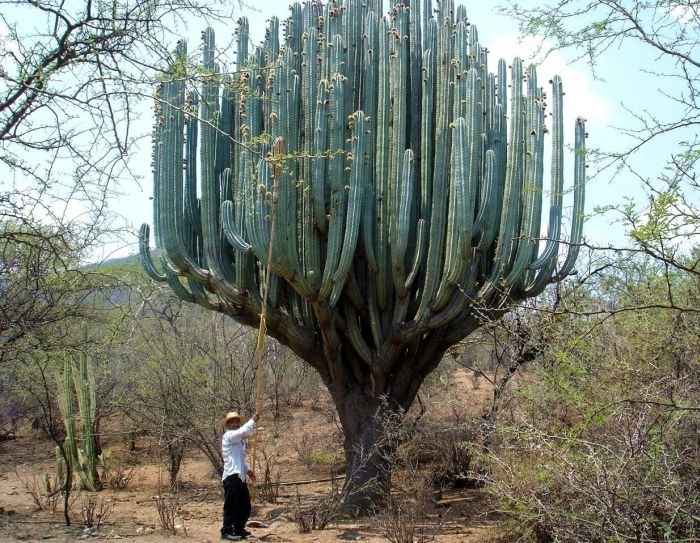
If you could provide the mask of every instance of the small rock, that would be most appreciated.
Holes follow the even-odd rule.
[[[268,528],[268,525],[263,522],[255,520],[252,520],[247,522],[247,526],[253,528]]]
[[[355,532],[349,531],[338,536],[339,539],[351,541],[359,541],[363,539],[363,537],[359,534]]]

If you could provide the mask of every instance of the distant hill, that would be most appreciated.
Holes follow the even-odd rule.
[[[127,266],[132,265],[141,266],[140,261],[140,256],[137,254],[133,254],[127,256],[108,259],[98,265],[101,268],[107,266],[116,266],[125,265]]]
[[[126,278],[135,274],[139,277],[147,277],[141,263],[139,254],[134,254],[121,257],[111,258],[99,263],[88,266],[87,269],[108,275]],[[152,254],[154,261],[159,262],[161,250],[153,250]]]
[[[123,305],[133,301],[134,291],[132,287],[149,280],[141,264],[139,254],[133,254],[127,256],[108,259],[103,262],[87,266],[85,270],[105,277],[108,283],[114,284],[111,288],[100,289],[98,296],[111,304],[118,305]],[[94,301],[93,297],[88,298]]]

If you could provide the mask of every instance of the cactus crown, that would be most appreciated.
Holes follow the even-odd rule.
[[[251,48],[247,19],[238,20],[237,72],[223,76],[215,63],[213,30],[203,32],[203,67],[198,88],[181,75],[187,50],[179,43],[172,73],[158,88],[154,140],[154,220],[157,245],[163,249],[162,273],[148,254],[148,226],[142,227],[142,253],[147,271],[156,280],[167,281],[178,295],[253,325],[260,311],[262,280],[267,266],[274,272],[268,310],[271,333],[300,352],[322,346],[327,353],[331,348],[330,322],[354,353],[371,366],[387,343],[407,345],[439,330],[444,343],[458,341],[477,326],[473,307],[496,316],[508,302],[539,294],[547,284],[572,272],[583,227],[584,121],[576,120],[573,221],[566,258],[560,259],[564,181],[562,82],[554,76],[548,97],[538,83],[536,70],[515,57],[510,64],[510,77],[504,60],[490,73],[488,54],[464,9],[447,0],[434,9],[430,0],[391,3],[391,12],[382,17],[378,0],[337,0],[294,3],[279,43],[279,19],[271,19],[264,44]],[[547,101],[551,106],[551,179],[547,233],[541,233]],[[276,231],[268,261],[272,221]]]

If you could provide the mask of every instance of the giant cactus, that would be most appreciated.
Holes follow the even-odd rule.
[[[344,430],[349,494],[373,476],[386,483],[379,457],[369,452],[380,434],[376,414],[383,409],[408,409],[425,377],[436,367],[446,349],[518,300],[533,296],[572,271],[581,237],[583,218],[585,131],[583,120],[576,120],[573,186],[573,217],[565,257],[560,257],[564,184],[562,82],[554,76],[548,94],[539,86],[535,69],[516,57],[509,67],[500,59],[495,73],[489,72],[487,49],[479,43],[476,27],[468,22],[464,9],[444,0],[435,11],[430,0],[393,1],[389,15],[381,16],[380,0],[336,0],[293,3],[280,46],[277,18],[272,19],[263,45],[250,47],[247,20],[238,21],[237,71],[222,75],[214,60],[214,32],[204,31],[203,63],[196,73],[200,85],[188,74],[185,44],[178,45],[171,72],[158,88],[154,140],[154,225],[163,263],[157,267],[148,252],[149,228],[142,226],[142,257],[151,277],[168,283],[179,296],[253,326],[259,325],[264,274],[269,267],[273,276],[267,307],[267,331],[315,367],[330,390]],[[551,104],[551,179],[547,233],[541,233],[547,101]]]

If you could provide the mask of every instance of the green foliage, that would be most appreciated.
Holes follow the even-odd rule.
[[[567,327],[552,335],[542,358],[528,372],[510,399],[513,417],[501,416],[490,450],[484,457],[490,469],[489,488],[499,499],[513,531],[525,541],[669,541],[692,540],[700,536],[700,502],[697,491],[700,478],[700,357],[698,286],[692,274],[680,274],[649,258],[624,258],[617,262],[617,271],[588,292],[594,303],[622,308],[616,312],[590,315],[569,315]],[[686,311],[669,308],[666,302],[670,293]]]
[[[673,226],[671,216],[669,212],[678,202],[677,195],[670,192],[661,194],[651,202],[651,205],[648,211],[649,215],[649,220],[630,232],[630,235],[640,243],[648,243],[660,238],[667,236]]]
[[[22,349],[19,345],[23,340],[50,343],[50,330],[55,325],[78,317],[83,313],[81,305],[82,297],[92,287],[89,275],[81,273],[77,263],[80,253],[71,232],[63,228],[55,228],[39,225],[27,220],[0,220],[0,363],[5,361]],[[4,208],[0,200],[0,217]]]

